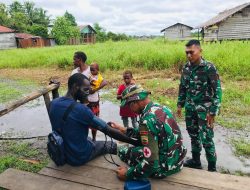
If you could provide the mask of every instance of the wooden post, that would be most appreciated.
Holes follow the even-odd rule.
[[[49,113],[50,103],[50,98],[49,93],[47,93],[43,94],[43,95],[45,103],[48,113]]]
[[[6,114],[20,106],[24,104],[41,96],[45,94],[46,94],[51,91],[59,88],[60,84],[59,83],[57,84],[51,84],[48,86],[40,90],[35,91],[21,99],[16,101],[11,104],[6,106],[7,107],[1,108],[0,109],[0,117]],[[57,92],[58,94],[58,91]]]

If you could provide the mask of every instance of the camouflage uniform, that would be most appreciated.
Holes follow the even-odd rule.
[[[202,149],[202,144],[205,150],[208,162],[216,162],[216,155],[215,146],[213,140],[214,135],[213,128],[207,126],[207,121],[206,117],[208,113],[213,116],[218,114],[221,103],[221,98],[222,94],[219,76],[215,67],[213,64],[203,59],[199,65],[192,66],[190,62],[185,65],[183,69],[179,89],[179,93],[177,107],[185,107],[185,113],[186,127],[188,132],[191,139],[192,153],[200,153]]]
[[[127,179],[137,179],[151,177],[162,178],[170,175],[180,171],[183,166],[183,161],[186,154],[186,149],[183,145],[182,136],[179,127],[176,122],[171,112],[167,107],[163,107],[157,104],[153,104],[152,102],[145,107],[140,116],[139,128],[127,129],[127,135],[136,138],[140,138],[143,146],[133,147],[120,147],[118,154],[122,161],[126,162],[130,167],[126,174]]]

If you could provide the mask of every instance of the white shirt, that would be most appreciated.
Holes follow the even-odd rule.
[[[99,100],[99,94],[97,90],[95,93],[91,94],[88,95],[88,101],[91,102],[98,102]],[[98,75],[93,76],[92,74],[92,80],[97,80],[98,79]]]
[[[85,70],[81,73],[80,68],[78,67],[72,71],[71,75],[76,74],[74,73],[79,73],[83,74],[84,75],[89,79],[91,74],[89,65],[86,70]]]

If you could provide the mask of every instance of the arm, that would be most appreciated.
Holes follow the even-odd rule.
[[[96,90],[97,91],[101,89],[107,85],[109,83],[105,80],[103,80],[101,84]]]
[[[122,133],[118,130],[111,127],[105,122],[101,119],[95,116],[94,116],[92,120],[91,126],[96,129],[101,131],[105,134],[117,140],[131,144],[135,146],[136,146],[140,145],[140,141],[139,141],[136,139],[129,138],[129,137]]]
[[[120,85],[117,92],[117,98],[118,100],[122,99],[122,93],[125,88],[121,85]]]
[[[181,76],[179,88],[178,98],[177,107],[179,108],[183,108],[185,104],[186,98],[186,90],[184,78],[183,74]],[[183,73],[183,71],[181,72]]]
[[[218,114],[221,105],[222,95],[222,91],[219,76],[216,69],[214,65],[210,65],[208,69],[208,76],[210,87],[211,88],[213,92],[212,101],[212,105],[210,107],[209,114],[212,116],[214,116]]]
[[[133,138],[139,139],[139,128],[126,128],[118,124],[113,122],[109,122],[108,124],[113,128],[118,129],[121,133],[126,134],[126,136]]]

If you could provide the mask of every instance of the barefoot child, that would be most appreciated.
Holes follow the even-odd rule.
[[[89,103],[88,106],[96,116],[99,116],[100,111],[99,106],[99,100],[100,100],[98,91],[107,85],[107,81],[104,80],[102,76],[99,72],[99,65],[95,62],[90,65],[90,71],[91,73],[89,78],[90,80],[91,88],[89,96],[88,94],[88,99]],[[96,139],[96,133],[97,133],[96,129],[91,129],[92,131],[92,140],[95,141]]]
[[[131,120],[133,128],[135,128],[137,127],[137,123],[136,118],[137,120],[137,114],[132,112],[127,104],[126,106],[122,107],[120,107],[120,115],[122,119],[123,123],[123,124],[125,127],[129,127],[129,118],[130,116]],[[131,71],[125,71],[123,74],[123,76],[124,84],[121,84],[118,89],[117,94],[117,99],[122,99],[122,92],[129,86],[133,84],[134,84],[133,76]]]

